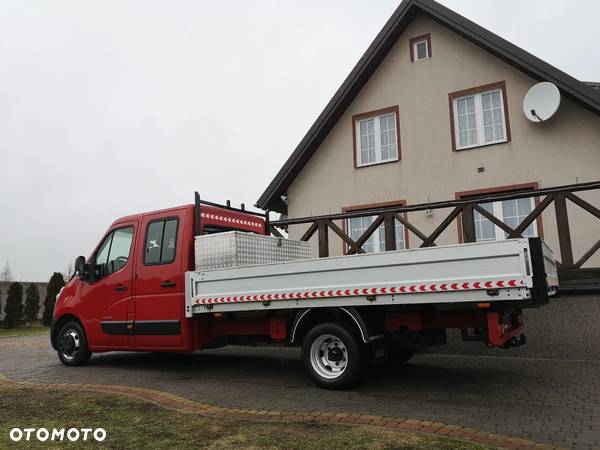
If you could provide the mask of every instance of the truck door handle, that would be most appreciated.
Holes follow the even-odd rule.
[[[166,281],[161,283],[161,287],[165,288],[169,288],[177,286],[176,285],[176,283],[171,281]]]
[[[128,290],[128,287],[122,284],[119,284],[115,289],[116,291],[123,292]]]

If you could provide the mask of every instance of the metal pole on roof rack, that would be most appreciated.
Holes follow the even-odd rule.
[[[271,234],[270,229],[270,225],[269,210],[265,210],[265,235],[270,236]]]
[[[194,211],[195,217],[194,232],[195,236],[200,236],[201,234],[201,202],[199,193],[195,190],[195,200]]]

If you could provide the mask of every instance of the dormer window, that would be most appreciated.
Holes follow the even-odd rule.
[[[410,39],[409,43],[410,49],[411,62],[427,59],[431,57],[431,38],[429,33],[425,35],[421,36]]]

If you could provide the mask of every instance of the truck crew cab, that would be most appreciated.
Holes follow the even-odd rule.
[[[236,232],[267,236],[268,216],[199,200],[198,193],[194,204],[124,217],[113,222],[89,258],[76,259],[76,274],[57,295],[50,341],[65,366],[84,365],[93,353],[119,350],[185,352],[225,345],[281,344],[302,346],[302,359],[309,376],[321,387],[336,389],[349,387],[359,380],[368,361],[376,356],[405,361],[421,348],[444,344],[446,328],[460,328],[466,339],[479,339],[489,346],[508,347],[524,344],[522,308],[542,306],[556,289],[556,269],[551,251],[540,239],[515,239],[506,241],[316,259],[308,259],[235,267],[198,269],[198,236]]]

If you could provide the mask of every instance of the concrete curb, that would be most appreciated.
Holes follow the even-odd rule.
[[[11,380],[0,373],[0,387],[10,387],[18,389],[31,389],[48,391],[63,390],[100,393],[111,395],[121,395],[150,402],[160,407],[184,413],[201,415],[206,417],[236,420],[273,421],[281,421],[374,426],[421,433],[491,446],[502,449],[517,450],[522,449],[557,450],[562,448],[528,440],[437,422],[362,414],[308,412],[269,410],[252,410],[221,407],[200,403],[169,393],[152,389],[113,385],[54,383],[47,384]]]

